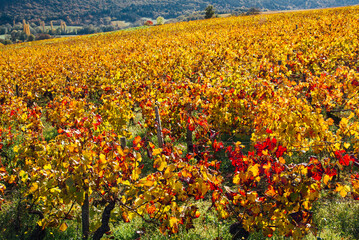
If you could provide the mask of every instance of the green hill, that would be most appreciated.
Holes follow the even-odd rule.
[[[160,15],[166,18],[171,18],[195,11],[204,10],[206,6],[210,4],[214,5],[218,12],[226,12],[241,8],[247,8],[254,7],[262,9],[275,10],[297,9],[318,8],[340,6],[358,4],[358,0],[259,0],[255,1],[247,0],[154,0],[77,0],[0,0],[0,24],[12,23],[15,18],[18,22],[23,19],[30,20],[39,19],[47,21],[60,19],[64,20],[69,24],[101,24],[101,18],[109,17],[131,22],[133,22],[143,17],[155,18]]]

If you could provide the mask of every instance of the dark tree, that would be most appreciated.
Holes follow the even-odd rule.
[[[205,10],[205,18],[208,19],[213,17],[215,13],[215,10],[213,6],[212,5],[208,5]]]
[[[35,40],[35,36],[32,34],[28,36],[27,40],[30,41],[34,41]]]
[[[253,7],[251,8],[247,11],[246,15],[258,15],[260,12],[260,10],[256,8]]]

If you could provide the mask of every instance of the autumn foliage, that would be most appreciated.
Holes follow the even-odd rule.
[[[86,239],[93,233],[95,240],[110,231],[108,223],[113,209],[117,208],[116,214],[127,222],[138,216],[155,225],[164,233],[176,234],[180,227],[192,228],[194,219],[200,215],[196,202],[200,199],[209,200],[221,219],[235,219],[240,229],[247,233],[261,231],[269,237],[275,233],[299,239],[310,232],[317,233],[313,221],[312,207],[325,190],[359,200],[359,177],[357,173],[359,142],[359,117],[358,102],[359,78],[357,26],[359,7],[337,9],[219,19],[160,26],[131,32],[124,31],[108,34],[59,39],[1,48],[0,67],[0,205],[11,192],[5,189],[19,189],[29,212],[42,212],[37,225],[42,228],[57,227],[62,231],[67,230],[67,220],[79,218],[79,211],[84,219],[89,210],[104,206],[101,219],[91,219],[95,224],[83,233]],[[159,148],[155,138],[159,124],[155,117],[156,105],[159,110],[165,144]],[[222,169],[224,164],[233,166],[230,174]],[[236,140],[245,136],[251,141],[242,143]],[[134,128],[140,129],[142,136],[130,131]],[[129,141],[126,147],[120,141],[125,137]],[[151,170],[142,170],[149,161]],[[192,147],[186,149],[184,142]]]

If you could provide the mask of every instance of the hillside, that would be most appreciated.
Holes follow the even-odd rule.
[[[140,0],[129,1],[121,0],[0,0],[0,24],[12,23],[15,18],[16,21],[41,19],[47,21],[60,19],[64,20],[69,24],[101,24],[101,18],[109,17],[127,21],[134,22],[142,17],[146,17],[155,18],[160,15],[166,18],[171,18],[188,13],[203,10],[208,4],[213,4],[218,12],[229,12],[235,9],[246,7],[256,7],[261,9],[276,10],[317,8],[341,6],[357,4],[359,0],[291,0],[287,1],[281,0],[260,0],[255,2],[248,0],[184,0],[180,1],[176,0],[150,0],[146,1]]]
[[[359,205],[359,40],[359,6],[352,7],[221,18],[177,23],[132,30],[21,43],[4,46],[0,50],[0,224],[0,240],[19,239],[99,239],[106,234],[107,239],[179,240],[192,239],[267,239],[340,240],[359,239],[358,225]]]

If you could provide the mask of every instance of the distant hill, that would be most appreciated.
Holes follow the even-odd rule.
[[[72,25],[77,24],[100,24],[109,17],[125,21],[133,22],[143,17],[154,18],[161,16],[168,18],[173,18],[188,13],[204,10],[206,6],[210,4],[214,5],[217,11],[222,12],[229,12],[239,8],[244,8],[255,7],[260,9],[277,10],[283,10],[331,7],[359,4],[359,0],[0,0],[0,24],[12,23],[14,19],[21,21],[22,19],[31,20],[39,19],[47,21],[61,19]]]

